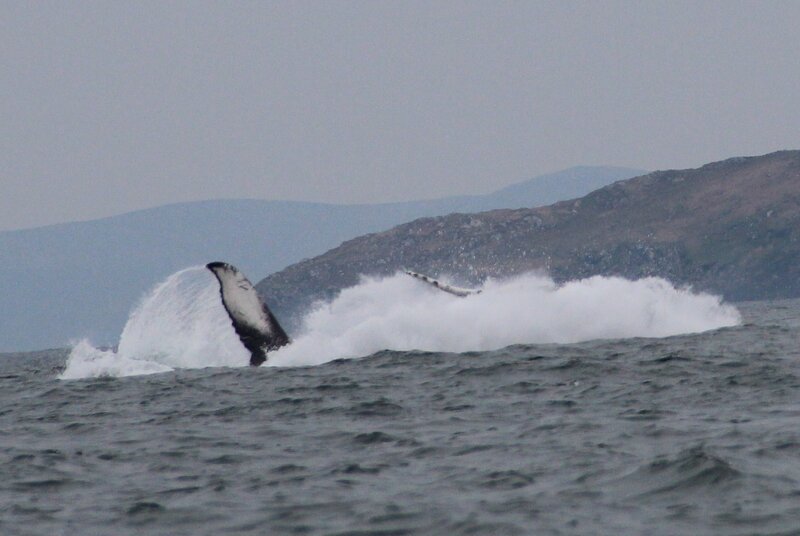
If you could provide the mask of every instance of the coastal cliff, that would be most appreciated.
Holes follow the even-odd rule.
[[[502,210],[418,219],[383,232],[365,235],[348,241],[322,255],[295,264],[262,280],[256,287],[280,317],[294,318],[316,300],[330,298],[343,288],[356,284],[361,275],[387,275],[405,267],[435,276],[448,275],[461,284],[476,285],[488,277],[503,277],[533,270],[548,272],[557,282],[598,275],[617,275],[633,279],[649,276],[661,276],[674,283],[720,294],[730,300],[800,297],[800,151],[782,151],[762,156],[733,158],[689,170],[659,171],[611,184],[580,198],[537,208]]]

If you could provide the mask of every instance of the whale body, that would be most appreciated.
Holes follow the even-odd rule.
[[[242,343],[251,352],[250,365],[258,366],[267,360],[266,353],[275,350],[290,343],[290,339],[275,317],[260,297],[251,282],[233,265],[223,262],[213,262],[206,265],[207,269],[211,271],[219,282],[222,303],[230,318],[234,328]]]

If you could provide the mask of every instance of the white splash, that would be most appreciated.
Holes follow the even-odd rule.
[[[527,274],[512,279],[487,281],[482,293],[459,298],[429,287],[402,275],[380,280],[364,279],[361,284],[344,290],[330,304],[322,304],[306,316],[301,334],[291,345],[270,354],[267,365],[278,366],[320,364],[334,359],[368,355],[384,349],[458,352],[488,350],[521,343],[571,343],[589,340],[635,337],[659,337],[698,332],[740,324],[741,318],[734,306],[722,304],[718,297],[676,288],[663,279],[649,278],[633,281],[620,278],[599,276],[558,286],[547,276]]]
[[[461,298],[434,289],[401,273],[384,279],[364,278],[360,284],[342,291],[331,303],[319,304],[305,316],[301,332],[290,345],[269,354],[268,366],[316,365],[336,359],[366,356],[384,349],[458,352],[495,349],[518,343],[570,343],[588,340],[634,337],[659,337],[698,332],[740,324],[739,311],[714,296],[676,288],[663,279],[649,278],[633,281],[620,278],[596,277],[559,285],[543,275],[529,274],[506,280],[488,280],[482,293]],[[107,376],[123,376],[163,372],[178,368],[196,368],[216,366],[248,366],[249,352],[242,346],[222,305],[216,280],[203,266],[180,271],[153,289],[133,311],[123,331],[117,352],[99,350],[84,340],[74,346],[61,379]]]
[[[241,366],[249,363],[249,353],[242,345],[221,302],[217,281],[205,267],[193,267],[175,273],[148,293],[130,315],[121,335],[117,351],[100,350],[84,339],[73,346],[61,379],[111,376],[116,377],[164,372],[179,368],[198,368],[218,366]]]

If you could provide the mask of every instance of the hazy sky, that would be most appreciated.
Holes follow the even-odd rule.
[[[322,2],[25,2],[0,2],[0,230],[103,216],[170,202],[227,197],[355,202],[391,201],[485,192],[544,173],[576,165],[608,164],[651,169],[690,167],[736,155],[752,155],[800,145],[800,2],[563,2]]]

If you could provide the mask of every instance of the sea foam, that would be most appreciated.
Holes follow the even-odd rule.
[[[317,304],[306,315],[292,344],[269,354],[268,366],[296,366],[321,364],[336,359],[366,356],[385,349],[454,352],[492,350],[513,344],[534,343],[570,343],[596,339],[612,339],[634,337],[660,337],[699,332],[740,324],[741,318],[735,307],[723,303],[715,296],[675,287],[661,278],[648,278],[632,281],[621,278],[598,276],[557,285],[547,276],[531,273],[504,280],[488,279],[481,294],[460,298],[442,292],[400,273],[386,278],[363,278],[358,285],[344,290],[330,302]],[[179,271],[148,293],[130,315],[116,352],[96,349],[86,340],[74,345],[61,379],[103,376],[124,376],[162,372],[174,369],[248,365],[250,355],[242,346],[221,303],[217,282],[203,266]]]

